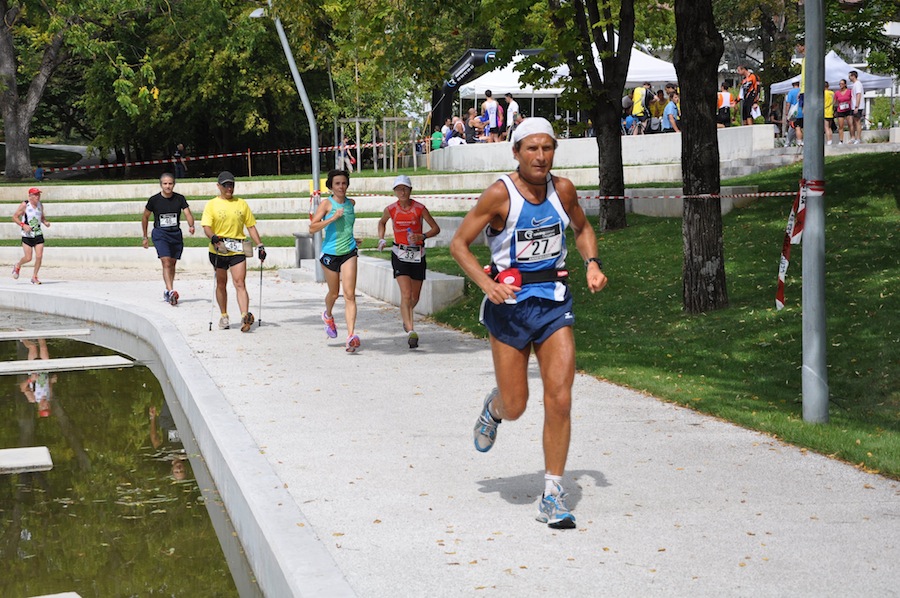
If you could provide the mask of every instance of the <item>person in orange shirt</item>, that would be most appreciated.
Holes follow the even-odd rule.
[[[378,250],[382,251],[385,246],[386,222],[391,219],[393,228],[393,239],[391,260],[394,277],[400,289],[401,299],[400,308],[404,331],[408,334],[407,341],[410,349],[418,347],[419,337],[414,328],[414,310],[419,300],[421,291],[426,275],[425,240],[438,235],[441,229],[426,207],[411,198],[412,182],[407,175],[398,175],[395,180],[393,190],[398,200],[386,207],[378,224]],[[423,221],[429,224],[428,232],[423,232]]]
[[[717,128],[731,127],[731,111],[734,101],[732,97],[727,83],[723,82],[717,95]]]
[[[758,76],[750,69],[744,65],[737,67],[737,72],[743,77],[740,95],[738,100],[741,104],[741,116],[743,124],[752,126],[754,119],[752,115],[753,107],[757,105],[759,94],[760,81]]]

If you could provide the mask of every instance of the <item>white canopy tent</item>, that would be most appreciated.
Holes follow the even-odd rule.
[[[677,81],[677,75],[673,64],[640,51],[632,46],[625,87],[627,88],[641,86],[645,81],[654,84],[662,84]],[[569,70],[567,65],[562,65],[557,71],[560,76],[569,76]],[[596,49],[594,49],[595,57],[595,62],[602,76],[602,65],[596,55]],[[619,38],[616,37],[616,44]]]
[[[503,67],[489,72],[461,86],[459,90],[461,99],[473,99],[485,96],[485,90],[491,90],[494,98],[502,98],[506,93],[510,93],[517,98],[523,97],[540,98],[555,98],[562,94],[562,87],[537,88],[520,82],[520,73],[515,70],[516,65],[524,59],[524,55],[516,54],[511,62]]]
[[[877,75],[868,73],[858,68],[852,67],[832,49],[825,57],[825,77],[831,89],[836,90],[841,79],[847,79],[850,86],[848,76],[849,70],[856,70],[865,90],[874,90],[892,88],[892,78],[888,76]],[[800,74],[788,79],[771,85],[770,90],[771,94],[785,94],[791,90],[793,82],[800,82]]]
[[[536,88],[519,82],[520,74],[514,68],[524,57],[517,54],[511,62],[503,67],[489,72],[460,87],[459,93],[462,99],[473,99],[484,96],[484,90],[491,90],[494,97],[498,98],[510,92],[517,98],[555,98],[561,95],[563,87]],[[677,77],[673,64],[652,56],[632,47],[626,83],[626,87],[634,87],[646,82],[656,83],[675,82]],[[565,64],[555,69],[556,78],[568,76],[569,70]],[[602,74],[602,66],[595,55],[595,61]]]

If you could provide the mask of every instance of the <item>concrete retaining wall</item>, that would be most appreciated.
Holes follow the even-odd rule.
[[[395,305],[400,306],[400,295],[399,288],[393,277],[393,271],[390,261],[374,257],[360,256],[359,261],[357,284],[358,289],[368,295]],[[463,296],[465,282],[463,278],[436,272],[428,271],[422,289],[420,300],[415,309],[416,314],[428,315],[451,305]]]
[[[512,170],[515,166],[511,143],[475,144],[451,147],[435,150],[431,155],[431,169],[442,171],[477,172],[485,170],[498,171]],[[628,166],[647,166],[657,164],[681,163],[681,133],[626,136],[622,138],[623,165]],[[717,130],[721,161],[750,158],[757,152],[774,148],[774,127],[769,124],[749,127],[734,127]],[[599,151],[596,138],[578,138],[574,139],[561,139],[553,161],[556,169],[591,167],[598,166]]]

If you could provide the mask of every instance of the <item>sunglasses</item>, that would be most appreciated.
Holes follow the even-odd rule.
[[[233,188],[235,187],[235,183],[231,182],[225,182],[227,183],[223,183],[221,186],[225,188]]]

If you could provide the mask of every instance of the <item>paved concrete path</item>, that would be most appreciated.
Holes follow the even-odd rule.
[[[126,281],[98,270],[74,272],[45,268],[41,287],[7,279],[0,286],[27,285],[33,293],[74,293],[129,304],[147,317],[171,320],[217,385],[358,596],[897,596],[900,585],[900,483],[782,443],[771,438],[584,375],[576,376],[572,444],[565,482],[579,529],[557,532],[534,520],[542,484],[541,389],[536,364],[531,369],[532,401],[523,419],[501,425],[496,446],[486,455],[473,450],[471,432],[485,393],[495,384],[488,343],[426,321],[419,326],[421,347],[408,350],[396,307],[359,296],[360,353],[346,354],[342,338],[328,340],[320,322],[325,286],[309,281],[291,282],[271,271],[265,274],[261,315],[257,272],[247,277],[252,309],[264,323],[250,332],[210,330],[212,278],[200,268],[179,274],[180,306],[164,305],[158,272],[145,270]],[[338,327],[344,329],[339,301]]]

